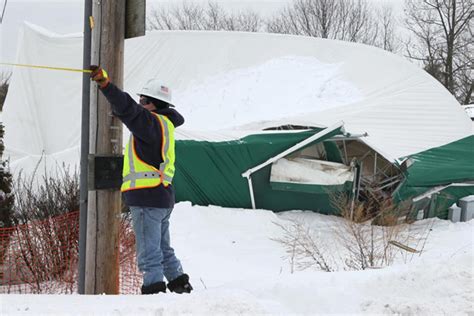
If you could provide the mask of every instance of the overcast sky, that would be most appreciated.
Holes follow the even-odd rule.
[[[82,32],[83,28],[83,22],[84,0],[8,0],[3,22],[0,26],[0,61],[7,62],[14,62],[16,53],[18,33],[24,20],[45,28],[60,34],[64,34]],[[270,15],[282,8],[287,4],[292,2],[292,0],[211,0],[218,3],[229,10],[235,10],[250,9],[258,12],[263,15]],[[183,2],[182,0],[147,0],[147,6],[148,10],[159,5],[167,6],[178,3]],[[394,3],[398,9],[403,0],[373,0],[371,1],[382,3]],[[206,3],[210,0],[185,0],[189,2],[201,2]],[[0,13],[2,8],[6,0],[0,0]]]

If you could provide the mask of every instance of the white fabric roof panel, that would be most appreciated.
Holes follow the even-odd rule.
[[[5,154],[10,157],[10,163],[13,168],[20,167],[25,169],[25,174],[34,169],[42,155],[54,159],[61,156],[60,162],[78,159],[77,153],[80,142],[81,96],[81,89],[82,76],[77,73],[24,68],[13,68],[13,73],[7,97],[5,102],[3,119],[5,127]],[[26,25],[19,37],[19,46],[16,59],[19,63],[39,65],[51,65],[78,68],[82,68],[82,58],[80,54],[82,47],[82,38],[78,36],[59,36],[36,27]],[[75,152],[71,157],[64,157],[64,152]]]
[[[285,35],[256,33],[183,31],[161,31],[149,33],[144,37],[127,40],[125,47],[125,90],[134,95],[149,78],[158,77],[173,89],[173,97],[186,119],[186,124],[178,130],[177,138],[224,139],[223,135],[242,135],[261,130],[266,127],[290,124],[308,126],[329,126],[342,119],[348,132],[370,134],[363,141],[391,160],[445,144],[471,134],[471,122],[457,102],[444,87],[424,71],[400,57],[380,49],[359,44],[331,40]],[[22,68],[15,68],[4,110],[6,130],[5,143],[12,165],[21,157],[64,152],[78,146],[80,137],[81,75],[76,73]],[[21,63],[82,68],[82,38],[76,35],[59,36],[26,24],[19,40],[19,49],[16,62]],[[265,77],[266,72],[270,73],[270,78]],[[317,92],[312,94],[312,85]],[[339,99],[330,99],[337,94]],[[220,87],[216,82],[224,82]]]

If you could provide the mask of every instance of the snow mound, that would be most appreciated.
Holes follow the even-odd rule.
[[[192,82],[186,89],[174,91],[174,99],[180,110],[187,119],[186,127],[190,129],[213,130],[246,124],[252,122],[284,118],[288,116],[310,112],[316,112],[343,105],[360,101],[362,97],[361,92],[352,84],[341,79],[341,64],[331,64],[323,63],[314,57],[294,56],[287,56],[273,59],[262,64],[251,67],[238,69]],[[216,116],[217,111],[220,119],[206,126],[203,122],[209,122],[209,118]]]

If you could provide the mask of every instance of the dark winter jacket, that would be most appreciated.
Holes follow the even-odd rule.
[[[140,159],[158,169],[161,162],[163,162],[161,154],[162,142],[162,130],[158,120],[154,115],[135,102],[129,94],[124,92],[111,83],[107,87],[101,90],[109,102],[112,106],[113,112],[127,127],[134,136],[136,153]],[[174,190],[172,186],[159,185],[153,188],[147,188],[128,191],[124,193],[125,202],[130,206],[152,207],[163,208],[170,208],[174,206],[175,198]],[[165,115],[177,127],[184,123],[184,119],[177,111],[172,108],[167,108],[154,111],[158,114]]]

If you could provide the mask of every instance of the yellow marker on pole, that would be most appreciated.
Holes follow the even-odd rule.
[[[53,70],[68,71],[72,72],[91,73],[92,73],[92,70],[80,69],[72,68],[56,67],[37,65],[22,64],[10,63],[0,63],[0,65],[4,65],[20,67],[35,68]]]

